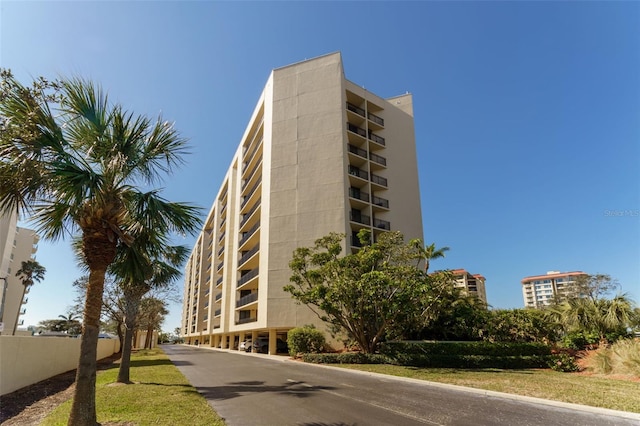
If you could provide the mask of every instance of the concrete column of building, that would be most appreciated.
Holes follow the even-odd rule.
[[[268,353],[271,355],[275,355],[277,352],[277,338],[276,329],[270,329],[269,332],[269,348]]]
[[[245,332],[240,332],[239,337],[239,341],[238,350],[240,350],[240,343],[244,341],[245,339]]]
[[[253,343],[254,341],[255,343],[258,338],[258,332],[256,331],[252,331],[251,334],[252,338],[251,353],[256,352]]]
[[[228,339],[228,335],[224,334],[222,337],[221,345],[220,347],[221,349],[225,349],[229,346],[227,346]]]

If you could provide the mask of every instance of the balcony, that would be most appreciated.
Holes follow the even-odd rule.
[[[220,285],[223,281],[223,277],[220,277],[216,282],[216,287]]]
[[[390,222],[385,220],[377,219],[374,218],[374,227],[378,228],[379,229],[390,230]]]
[[[243,182],[241,188],[241,190],[244,190],[246,186],[251,180],[257,169],[261,166],[262,162],[263,161],[259,161],[252,169],[251,171],[247,173],[247,177]]]
[[[223,245],[218,251],[217,254],[218,257],[224,252],[225,248]]]
[[[389,201],[386,199],[380,197],[374,196],[372,198],[372,203],[377,206],[387,208],[388,210],[389,206]]]
[[[253,318],[249,317],[251,318],[244,318],[236,320],[234,324],[239,325],[257,321],[257,318]]]
[[[370,225],[372,219],[368,216],[364,215],[359,212],[355,211],[351,211],[350,214],[350,220],[354,222],[360,223],[366,225]]]
[[[240,223],[239,228],[241,229],[243,225],[247,223],[247,222],[251,217],[252,215],[260,206],[261,199],[259,198],[251,209],[246,213],[242,215],[242,219]]]
[[[242,275],[238,280],[237,282],[237,286],[238,288],[245,284],[254,278],[258,276],[259,272],[259,268],[255,268]]]
[[[218,309],[214,311],[214,317],[217,317],[221,315],[221,309]]]
[[[238,308],[249,304],[254,302],[258,300],[258,292],[254,292],[254,293],[249,294],[240,298],[236,303],[236,308]]]
[[[224,232],[219,236],[218,241],[219,242],[221,242],[224,238],[226,233]]]
[[[347,130],[357,134],[361,136],[366,138],[367,137],[367,133],[366,130],[363,129],[350,123],[347,123]]]
[[[349,197],[363,201],[368,203],[370,199],[370,197],[368,193],[362,192],[358,188],[350,187],[349,190]]]
[[[362,170],[357,167],[349,165],[348,169],[348,173],[351,175],[356,176],[362,179],[367,180],[368,180],[369,176],[368,172]]]
[[[368,113],[368,119],[381,126],[384,126],[384,119],[372,113]]]
[[[215,300],[216,302],[222,299],[222,293],[218,293],[215,297]]]
[[[224,262],[220,262],[217,266],[216,272],[217,271],[219,272],[222,268],[224,266]]]
[[[238,244],[239,247],[242,247],[243,244],[251,238],[260,227],[260,222],[257,222],[252,228],[247,231],[242,233],[242,237]]]
[[[252,257],[254,254],[258,252],[259,248],[259,244],[252,249],[248,251],[242,255],[238,262],[238,267],[239,267]]]
[[[348,151],[363,158],[367,158],[367,151],[350,144],[348,144]]]
[[[375,163],[387,167],[385,166],[387,165],[386,158],[373,153],[370,153],[369,156],[370,160]]]
[[[371,182],[377,184],[381,186],[386,187],[388,186],[388,182],[386,178],[376,175],[372,173],[371,176]]]
[[[384,138],[373,133],[374,132],[369,131],[369,140],[370,140],[384,146],[386,146],[386,142]]]
[[[220,328],[220,324],[214,324],[213,327],[213,329],[218,329]]]
[[[363,117],[365,117],[365,110],[352,104],[348,102],[346,104],[347,110],[351,111]]]
[[[251,197],[254,193],[262,181],[262,177],[259,177],[253,187],[249,190],[247,195],[243,197],[243,199],[240,208],[242,209],[248,202],[251,198]]]
[[[357,235],[352,235],[351,238],[351,246],[354,247],[358,247],[358,248],[362,247],[362,244],[360,240]]]

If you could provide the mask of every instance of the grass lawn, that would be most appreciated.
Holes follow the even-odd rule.
[[[97,420],[101,423],[114,424],[157,425],[224,426],[224,422],[211,408],[200,394],[191,385],[160,349],[140,351],[133,354],[131,360],[131,380],[136,384],[126,385],[114,385],[118,370],[118,365],[103,371],[98,372],[96,388]],[[66,425],[71,407],[71,399],[60,406],[44,419],[41,425]]]
[[[553,400],[624,411],[640,413],[640,382],[599,376],[591,376],[574,373],[563,373],[550,370],[504,370],[494,369],[472,370],[421,368],[380,365],[331,364],[339,367],[437,382]]]

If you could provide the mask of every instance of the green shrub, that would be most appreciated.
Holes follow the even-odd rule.
[[[562,339],[560,343],[564,347],[569,349],[578,350],[583,350],[590,346],[597,345],[599,341],[599,337],[597,333],[579,331],[566,334]]]
[[[580,371],[580,368],[576,361],[575,357],[572,356],[566,353],[560,353],[558,354],[551,355],[549,360],[548,365],[552,370],[562,372],[573,372]]]
[[[391,360],[385,356],[380,354],[368,354],[360,352],[347,352],[343,353],[326,353],[318,354],[304,353],[301,359],[305,362],[321,364],[385,364],[390,363]]]
[[[289,350],[289,354],[292,356],[296,356],[301,353],[316,353],[320,352],[324,349],[326,341],[323,333],[312,326],[307,325],[303,327],[294,328],[290,330],[287,335],[287,342]]]
[[[479,355],[499,357],[506,357],[511,356],[515,357],[530,356],[546,356],[550,354],[550,347],[540,343],[521,343],[499,342],[494,343],[483,341],[476,342],[388,342],[382,345],[381,352],[393,358],[401,356],[424,355]]]

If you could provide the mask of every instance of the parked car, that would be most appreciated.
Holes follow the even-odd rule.
[[[254,352],[268,353],[269,342],[268,338],[259,337],[252,345],[254,349]],[[278,353],[283,353],[281,352],[288,353],[288,347],[287,343],[283,340],[278,338],[276,341],[276,349]]]
[[[246,352],[250,352],[251,350],[252,344],[251,346],[252,340],[250,339],[246,339],[239,343],[239,350],[242,350]]]

